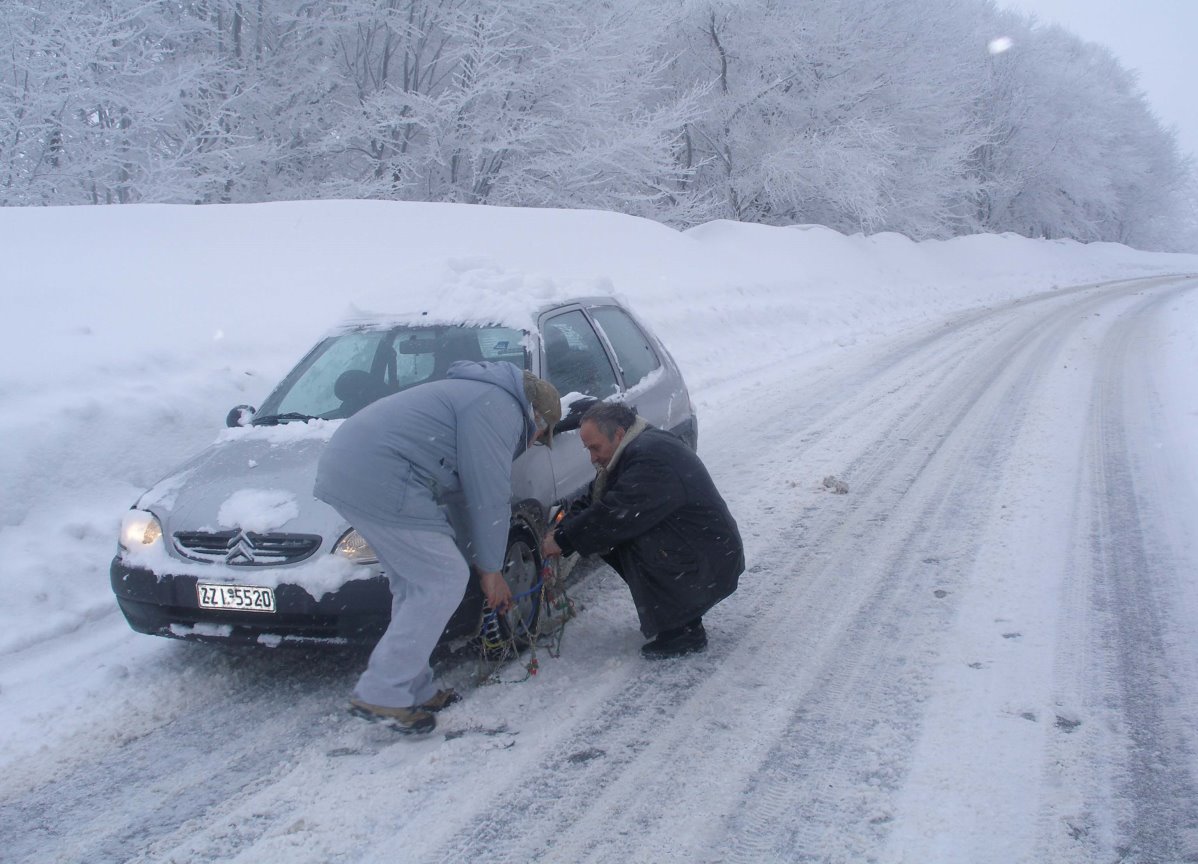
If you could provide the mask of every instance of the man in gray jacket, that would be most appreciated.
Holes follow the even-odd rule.
[[[539,438],[548,436],[561,415],[560,397],[551,384],[506,362],[459,361],[450,366],[445,379],[423,384],[375,401],[345,421],[332,436],[319,461],[314,494],[334,507],[370,544],[388,577],[393,599],[390,625],[374,649],[351,697],[351,711],[369,719],[386,719],[401,732],[424,733],[436,728],[433,713],[460,699],[454,691],[435,689],[429,659],[449,618],[464,597],[470,569],[456,542],[445,508],[452,502],[463,517],[463,545],[480,574],[481,587],[490,608],[505,611],[513,601],[502,572],[511,516],[511,470],[514,459]]]

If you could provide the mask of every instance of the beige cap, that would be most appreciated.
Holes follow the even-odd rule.
[[[549,430],[546,437],[546,443],[551,445],[553,428],[561,418],[562,414],[560,396],[556,388],[548,381],[538,377],[526,369],[524,373],[524,388],[526,396],[536,413],[542,416],[547,423]]]

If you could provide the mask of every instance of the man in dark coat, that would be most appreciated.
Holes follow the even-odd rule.
[[[736,524],[701,460],[680,438],[648,425],[626,405],[600,402],[584,413],[579,432],[598,472],[588,495],[543,539],[543,554],[599,553],[628,583],[645,637],[655,637],[640,649],[647,658],[672,657],[706,649],[707,639],[701,616],[735,590],[744,566],[743,546]]]

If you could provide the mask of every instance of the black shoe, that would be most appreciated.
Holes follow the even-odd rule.
[[[641,654],[648,659],[666,659],[704,651],[707,646],[707,637],[701,618],[682,627],[663,631],[653,640],[641,647]]]

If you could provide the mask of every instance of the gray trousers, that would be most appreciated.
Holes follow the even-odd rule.
[[[451,536],[433,531],[405,529],[379,522],[361,514],[345,515],[374,550],[388,578],[392,595],[391,621],[383,636],[374,648],[367,666],[353,690],[354,697],[366,703],[388,707],[411,707],[425,702],[436,693],[429,658],[451,616],[463,598],[468,583],[469,567]]]

